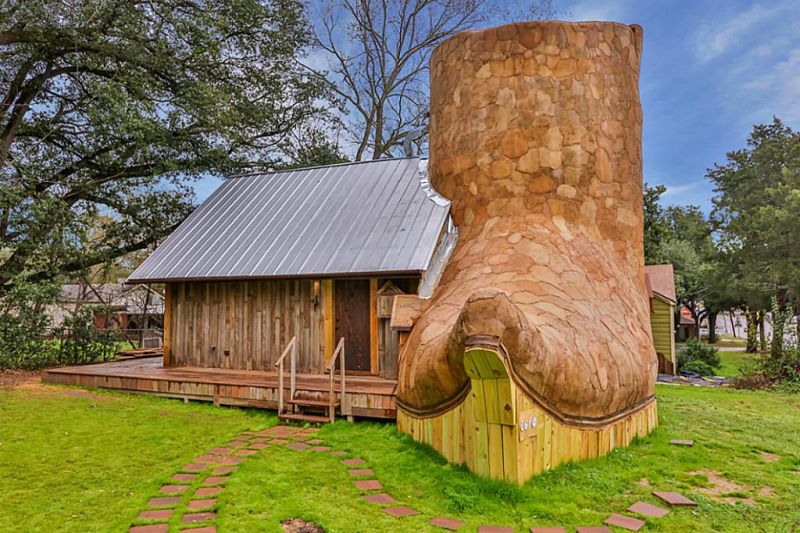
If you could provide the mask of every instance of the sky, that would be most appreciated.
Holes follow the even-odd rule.
[[[780,0],[757,2],[740,0],[553,0],[566,20],[609,20],[642,25],[644,36],[640,89],[643,111],[643,171],[645,183],[668,186],[661,202],[666,205],[699,205],[706,213],[711,209],[712,186],[705,178],[706,170],[716,163],[724,163],[727,152],[743,147],[754,124],[769,122],[776,115],[795,130],[800,129],[800,0]],[[196,185],[198,200],[204,200],[220,183],[216,178],[206,178]]]
[[[754,124],[769,122],[776,115],[794,129],[800,129],[800,0],[781,0],[758,2],[730,0],[580,0],[562,4],[570,20],[611,20],[643,26],[644,36],[640,89],[643,111],[643,171],[645,183],[668,186],[661,202],[667,205],[697,204],[707,213],[711,206],[712,186],[705,179],[706,170],[716,163],[724,163],[727,152],[744,147]]]

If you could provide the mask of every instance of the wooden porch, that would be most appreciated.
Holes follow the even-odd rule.
[[[217,405],[226,405],[261,408],[278,410],[278,372],[234,370],[194,367],[163,367],[162,357],[145,357],[90,365],[56,368],[43,371],[42,380],[49,383],[101,388],[192,400],[210,401]],[[358,417],[396,419],[395,387],[396,380],[370,375],[348,375],[346,379],[346,402],[352,415]],[[328,374],[297,373],[296,378],[296,388],[308,398],[323,401],[328,395],[330,379]],[[290,386],[290,377],[288,372],[284,379],[284,387],[288,390]],[[336,387],[339,391],[339,380],[337,376]]]

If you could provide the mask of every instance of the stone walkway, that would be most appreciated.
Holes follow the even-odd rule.
[[[318,429],[280,425],[259,431],[246,431],[224,446],[210,449],[206,454],[196,458],[172,476],[173,483],[161,486],[160,495],[152,497],[129,529],[129,533],[168,533],[170,519],[178,517],[182,526],[191,527],[182,531],[193,533],[216,533],[217,494],[225,490],[225,484],[237,470],[239,464],[262,451],[279,445],[299,452],[323,453],[338,459],[347,470],[366,503],[381,506],[382,512],[398,519],[423,514],[416,509],[403,505],[384,490],[374,471],[363,459],[349,456],[348,452],[333,449],[313,435]],[[646,525],[646,521],[636,517],[615,513],[604,521],[605,526],[581,526],[576,528],[576,533],[612,533],[605,524],[636,532]],[[627,512],[638,516],[658,518],[670,513],[667,509],[638,500],[627,508]],[[455,517],[437,516],[426,522],[443,530],[456,531],[467,524]],[[675,492],[653,492],[654,496],[672,506],[695,506],[695,502]],[[497,525],[482,525],[478,527],[478,533],[513,533],[513,527]],[[566,533],[567,529],[560,527],[530,527],[530,533]]]

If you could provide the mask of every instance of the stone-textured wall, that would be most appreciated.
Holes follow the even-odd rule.
[[[419,319],[401,353],[398,398],[403,407],[418,414],[431,413],[458,394],[468,381],[462,363],[464,340],[473,335],[498,336],[508,352],[513,370],[532,395],[558,415],[577,420],[599,420],[641,404],[653,395],[657,362],[649,330],[649,314],[643,270],[641,144],[641,110],[638,91],[642,28],[614,23],[530,22],[459,34],[443,43],[434,53],[431,64],[430,174],[434,187],[453,202],[452,211],[461,236],[428,309]]]

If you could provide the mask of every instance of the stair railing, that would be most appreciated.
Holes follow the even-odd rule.
[[[279,375],[278,378],[278,415],[285,413],[284,382],[284,360],[288,354],[291,354],[290,359],[290,399],[294,399],[296,388],[296,348],[297,342],[296,337],[294,335],[275,364],[278,368]]]
[[[340,359],[340,380],[341,384],[340,395],[340,403],[342,415],[349,414],[349,409],[345,409],[346,398],[345,367],[345,356],[344,337],[341,337],[338,343],[326,369],[329,374],[329,414],[330,422],[334,422],[335,418],[335,398],[334,381],[337,359]]]

